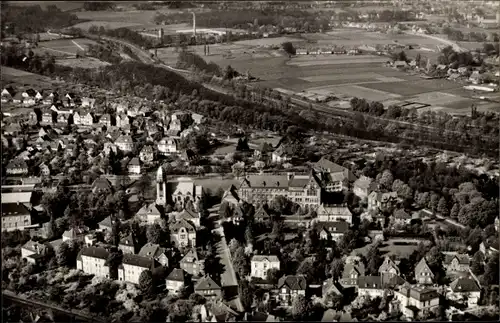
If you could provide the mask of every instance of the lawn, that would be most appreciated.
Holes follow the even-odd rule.
[[[391,239],[382,242],[381,251],[384,256],[389,256],[394,255],[398,258],[406,258],[410,256],[414,251],[418,249],[419,242],[415,241],[406,241],[403,239]],[[372,244],[369,244],[361,248],[356,249],[352,251],[351,255],[361,254],[365,256],[367,255],[369,249]],[[421,240],[425,243],[430,243],[430,241]]]
[[[73,56],[79,51],[83,51],[87,50],[89,44],[98,44],[94,41],[89,39],[83,38],[76,38],[74,39],[60,39],[45,41],[39,43],[39,47],[34,50],[36,51],[34,52],[44,54],[42,53],[46,52],[56,57]]]

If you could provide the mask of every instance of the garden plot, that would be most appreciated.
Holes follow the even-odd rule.
[[[83,38],[77,38],[75,39],[64,39],[52,40],[39,43],[39,48],[36,49],[36,51],[41,52],[46,52],[57,57],[60,56],[74,56],[79,51],[87,51],[89,44],[98,44],[94,41],[89,39]]]
[[[317,56],[297,57],[286,63],[288,65],[302,67],[314,66],[323,65],[335,65],[358,64],[363,64],[384,63],[387,59],[383,57],[367,55],[353,56],[343,55],[341,56],[329,54],[331,55]]]
[[[455,104],[459,102],[465,100],[462,97],[447,93],[443,92],[430,92],[428,93],[424,93],[414,97],[410,100],[420,103],[439,106],[442,105]]]

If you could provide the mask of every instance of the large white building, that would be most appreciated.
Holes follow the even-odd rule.
[[[317,210],[318,222],[331,222],[344,221],[352,225],[352,214],[346,205],[327,205],[321,204]]]
[[[394,296],[396,300],[400,302],[400,309],[403,314],[408,318],[412,318],[423,312],[425,310],[431,310],[439,306],[439,295],[437,291],[433,289],[426,288],[414,286],[410,287],[404,286],[400,288],[400,290],[395,292]]]
[[[271,255],[270,256],[264,255],[254,255],[251,260],[251,277],[257,277],[263,279],[267,279],[267,274],[269,269],[275,269],[280,270],[280,262],[277,256]]]
[[[96,276],[110,278],[110,268],[106,264],[109,253],[106,249],[99,247],[83,247],[77,257],[77,269],[81,270],[88,274],[92,274]]]
[[[22,230],[26,227],[31,226],[31,213],[29,209],[22,203],[2,203],[2,208],[1,212],[2,220],[2,231]],[[4,193],[1,197],[3,198]]]
[[[196,229],[195,225],[191,223],[184,219],[180,219],[182,220],[176,222],[170,226],[170,237],[171,241],[175,246],[179,248],[192,247],[196,247]]]
[[[120,281],[124,281],[136,284],[139,284],[140,275],[141,275],[143,271],[149,270],[153,270],[155,266],[155,262],[152,258],[139,256],[134,254],[124,254],[122,262],[118,269],[118,278]]]
[[[176,205],[184,209],[189,201],[196,210],[197,203],[201,198],[203,194],[203,186],[195,185],[194,180],[188,177],[181,177],[177,179],[177,182],[168,183],[169,190],[167,190],[167,178],[162,166],[158,168],[156,179],[157,191],[156,205],[164,206],[171,202]]]

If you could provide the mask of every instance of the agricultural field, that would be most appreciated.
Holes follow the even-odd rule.
[[[61,82],[55,81],[48,77],[28,72],[21,70],[8,67],[2,65],[1,72],[1,78],[3,86],[5,86],[10,83],[14,83],[23,86],[29,86],[39,88],[46,88],[51,86],[51,84],[57,84]]]
[[[78,38],[74,39],[61,39],[45,41],[39,43],[39,47],[34,50],[35,54],[43,55],[46,53],[53,55],[57,58],[62,57],[75,57],[78,51],[86,51],[89,44],[98,44],[94,41],[89,39],[83,38]]]
[[[110,63],[102,61],[93,57],[86,57],[84,58],[73,58],[59,59],[56,61],[57,65],[82,68],[91,69],[97,68],[109,65],[111,65]]]

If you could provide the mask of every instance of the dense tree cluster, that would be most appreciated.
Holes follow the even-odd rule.
[[[456,69],[456,68],[466,66],[464,67],[473,66],[482,66],[482,59],[478,56],[473,56],[473,54],[469,52],[455,52],[451,46],[447,46],[441,50],[441,54],[438,58],[438,63],[446,65]]]
[[[456,41],[486,42],[484,41],[493,42],[499,42],[499,37],[498,33],[493,32],[488,34],[483,32],[476,32],[472,31],[464,33],[460,30],[452,28],[448,26],[442,27],[442,33],[448,36],[448,39]],[[498,47],[498,43],[496,46]]]
[[[87,53],[88,55],[96,58],[103,61],[108,62],[112,64],[116,64],[121,63],[122,59],[112,47],[111,45],[93,44],[89,44],[88,46]]]
[[[187,50],[182,50],[179,54],[177,64],[177,68],[186,69],[192,69],[197,70],[210,75],[221,76],[222,74],[221,70],[219,66],[213,62],[208,63],[199,55],[195,53],[186,51]]]
[[[83,8],[84,10],[89,11],[94,11],[113,10],[116,6],[117,5],[111,2],[110,2],[88,1],[83,3]]]
[[[148,37],[144,37],[139,33],[135,31],[128,28],[105,29],[104,27],[91,26],[88,30],[89,33],[96,35],[107,36],[122,39],[138,46],[146,48],[150,48],[154,47],[157,42],[156,39]]]
[[[8,26],[9,33],[17,35],[27,33],[36,33],[45,31],[48,29],[59,29],[73,25],[81,21],[77,16],[71,13],[61,11],[56,5],[48,5],[44,11],[39,5],[25,6],[13,6],[2,2],[1,18],[2,22],[2,26]]]

